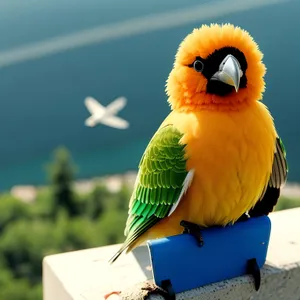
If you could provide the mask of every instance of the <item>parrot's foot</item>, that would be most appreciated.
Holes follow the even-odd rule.
[[[202,239],[201,231],[202,227],[200,225],[189,222],[188,221],[182,220],[180,223],[180,225],[184,228],[183,233],[187,233],[192,235],[196,240],[200,248],[201,247],[204,245],[203,237]]]
[[[250,216],[246,213],[245,213],[236,221],[238,222],[245,221],[249,220]]]
[[[158,286],[151,280],[145,282],[141,282],[130,288],[126,290],[121,291],[117,291],[111,292],[105,295],[104,298],[106,300],[115,299],[115,297],[110,298],[113,295],[117,295],[120,297],[117,299],[148,299],[152,294],[153,296],[157,295],[161,296],[163,299],[168,300],[175,300],[176,296],[171,283],[170,280],[163,280],[161,283],[161,287]]]
[[[247,272],[248,274],[253,276],[254,279],[255,289],[257,291],[259,290],[261,281],[261,275],[259,267],[257,263],[257,262],[256,258],[252,258],[254,259],[249,259],[247,262]]]
[[[139,300],[153,298],[151,297],[156,298],[155,296],[159,296],[160,300],[162,298],[166,300],[175,300],[176,296],[172,287],[170,280],[163,280],[161,283],[161,287],[157,286],[152,280],[147,280],[149,281],[141,282],[129,288],[129,289],[122,291],[120,300],[121,299],[134,299]]]
[[[141,289],[148,292],[147,293],[146,298],[145,296],[144,299],[148,298],[147,296],[154,295],[159,295],[163,297],[164,299],[169,300],[175,300],[176,298],[175,294],[173,290],[171,282],[168,280],[164,280],[162,283],[162,288],[161,288],[157,286],[153,283],[147,283],[147,285]]]

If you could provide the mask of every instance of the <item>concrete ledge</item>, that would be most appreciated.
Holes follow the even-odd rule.
[[[144,281],[152,279],[148,249],[144,246],[137,248],[133,253],[122,256],[112,267],[106,262],[118,248],[119,244],[103,247],[48,256],[43,260],[43,284],[44,300],[98,300],[103,299],[103,295],[114,290],[122,292],[122,296],[126,299],[143,299],[141,292]],[[267,261],[262,270],[262,284],[259,292],[254,291],[252,279],[248,276],[240,277],[191,290],[177,295],[175,299],[242,299],[250,299],[273,300],[282,299],[287,300],[300,299],[300,208],[281,211],[271,214],[272,229]],[[163,299],[156,296],[150,296],[149,299]],[[116,299],[112,296],[109,300]]]

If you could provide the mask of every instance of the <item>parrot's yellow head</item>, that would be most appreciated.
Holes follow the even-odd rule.
[[[194,29],[192,33],[187,36],[180,45],[176,57],[173,70],[171,72],[167,81],[166,89],[172,109],[187,111],[206,109],[217,110],[237,110],[251,102],[256,101],[261,99],[265,88],[264,77],[266,69],[262,61],[263,54],[260,51],[257,45],[248,32],[230,24],[220,25],[213,24],[209,26],[205,25],[198,29]]]

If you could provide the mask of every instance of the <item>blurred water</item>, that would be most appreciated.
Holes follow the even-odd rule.
[[[169,111],[164,90],[165,81],[171,68],[178,45],[184,36],[203,22],[231,22],[250,31],[265,55],[264,61],[268,68],[265,101],[274,116],[277,128],[287,148],[290,168],[289,180],[300,180],[300,164],[297,158],[300,147],[298,116],[298,78],[300,44],[297,31],[300,25],[299,15],[300,1],[289,2],[253,9],[199,22],[192,22],[176,27],[125,37],[77,48],[37,59],[17,63],[0,69],[0,136],[1,140],[0,155],[0,189],[8,188],[14,184],[41,184],[45,182],[44,163],[50,159],[50,152],[59,145],[66,145],[71,151],[80,171],[79,177],[97,176],[102,174],[120,172],[130,169],[136,169],[141,155],[149,140]],[[181,1],[156,1],[143,2],[139,1],[95,0],[83,1],[42,1],[32,0],[24,2],[20,0],[12,2],[7,0],[0,3],[0,51],[4,51],[60,35],[67,34],[101,25],[186,7],[186,3]],[[131,125],[128,130],[122,131],[101,126],[94,128],[84,128],[84,120],[89,115],[83,104],[83,99],[90,94],[105,105],[118,96],[127,96],[128,104],[119,115],[129,121]],[[197,0],[188,1],[188,7],[199,4]]]

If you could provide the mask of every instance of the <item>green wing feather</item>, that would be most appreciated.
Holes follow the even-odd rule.
[[[267,215],[272,212],[274,208],[277,203],[280,196],[280,190],[285,183],[287,179],[288,167],[285,148],[281,139],[278,136],[276,139],[274,155],[272,170],[269,180],[264,190],[260,199],[252,209],[248,212],[251,217],[255,217],[263,215]]]
[[[162,219],[168,216],[169,212],[179,199],[187,173],[186,166],[185,146],[181,142],[182,134],[172,125],[168,125],[159,129],[153,137],[146,149],[139,164],[139,170],[136,182],[130,202],[129,207],[129,214],[126,225],[125,231],[126,239],[120,250],[111,258],[110,262],[114,262],[124,250],[131,246],[140,236]]]

